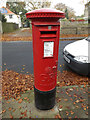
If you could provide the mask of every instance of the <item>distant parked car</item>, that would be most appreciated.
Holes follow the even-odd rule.
[[[63,50],[63,55],[64,59],[69,67],[76,72],[82,75],[89,75],[90,77],[90,52],[89,54],[90,50],[90,36],[86,38],[85,39],[76,41],[65,46]]]

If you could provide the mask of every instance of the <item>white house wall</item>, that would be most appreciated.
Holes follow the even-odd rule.
[[[19,25],[20,28],[21,26],[21,21],[20,16],[13,14],[6,14],[5,17],[7,20],[7,22],[11,23],[15,23]],[[12,15],[12,18],[9,17],[9,15]]]

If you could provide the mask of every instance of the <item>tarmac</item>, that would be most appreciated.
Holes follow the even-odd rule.
[[[30,73],[33,74],[33,54],[32,41],[25,42],[19,41],[12,42],[12,41],[10,42],[2,42],[2,67],[3,65],[2,69],[3,71],[7,68],[9,70],[13,70],[19,73],[25,73],[29,72],[30,75]],[[69,70],[69,68],[64,64],[66,64],[63,58],[63,48],[68,44],[74,41],[70,41],[66,40],[68,41],[60,41],[59,44],[59,48],[58,63],[58,70],[61,71],[65,70]],[[22,71],[23,65],[25,65],[25,69],[24,72]],[[64,67],[60,67],[61,64]]]

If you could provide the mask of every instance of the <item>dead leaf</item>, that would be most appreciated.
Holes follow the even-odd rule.
[[[12,120],[13,118],[13,116],[11,114],[9,115]]]
[[[60,110],[63,106],[61,105],[59,106]]]
[[[9,107],[9,111],[13,110],[11,109],[13,108]]]
[[[67,110],[66,113],[67,117],[69,114],[69,112]]]
[[[68,101],[68,99],[64,99],[64,101]]]
[[[18,102],[18,103],[22,103],[22,99],[21,98]]]
[[[54,111],[54,109],[51,109],[51,111]]]
[[[15,109],[12,111],[15,112]]]
[[[26,98],[28,97],[24,97],[24,100],[28,99]]]
[[[88,115],[88,112],[84,113],[87,115]]]
[[[86,110],[85,106],[84,109],[85,110]]]
[[[81,101],[77,100],[76,99],[76,103],[79,103]]]
[[[79,106],[74,106],[77,108],[79,108]]]
[[[61,101],[60,97],[58,101],[60,102]]]
[[[3,110],[2,113],[6,112],[6,110]]]
[[[71,116],[72,115],[75,113],[73,111],[69,111],[71,112]]]
[[[59,93],[59,91],[56,92]]]
[[[55,117],[56,119],[59,118],[60,120],[61,117],[58,113]]]

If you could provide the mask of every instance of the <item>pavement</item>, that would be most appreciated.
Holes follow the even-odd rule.
[[[2,65],[3,65],[2,69],[3,71],[7,68],[9,70],[13,70],[20,73],[25,73],[29,72],[29,73],[33,74],[33,54],[32,41],[24,42],[18,41],[14,41],[16,42],[2,42]],[[59,44],[59,49],[58,64],[58,70],[61,71],[65,70],[69,70],[69,68],[64,64],[66,64],[63,58],[63,52],[62,52],[64,47],[68,44],[74,41],[60,41]],[[23,70],[23,65],[25,65],[25,68],[23,72],[22,68]],[[64,67],[60,67],[61,64]]]
[[[22,28],[13,32],[11,33],[13,34],[9,34],[6,36],[15,37],[31,37],[32,35],[30,28]]]
[[[54,107],[50,110],[40,110],[35,107],[34,98],[34,92],[33,90],[27,91],[26,92],[22,94],[20,98],[17,98],[17,100],[13,99],[5,100],[3,97],[2,106],[3,111],[2,118],[34,118],[70,118],[68,119],[73,118],[84,118],[86,120],[88,119],[88,114],[89,116],[88,109],[88,100],[89,102],[88,93],[88,88],[86,87],[71,86],[67,87],[61,87],[63,88],[57,87],[56,98],[56,103]]]

